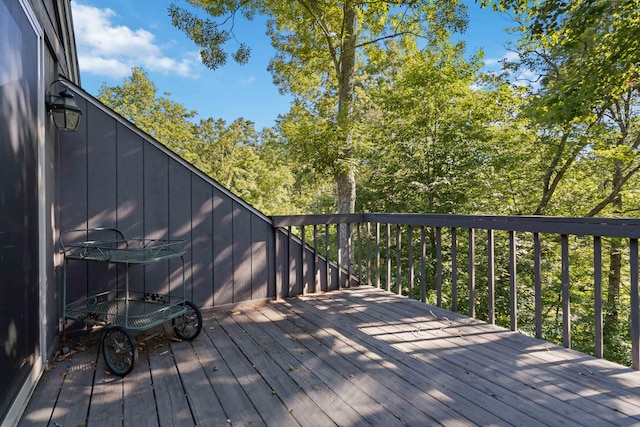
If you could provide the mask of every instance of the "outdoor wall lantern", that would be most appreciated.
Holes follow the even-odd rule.
[[[54,123],[57,129],[67,131],[77,131],[80,124],[80,119],[82,115],[82,111],[78,106],[74,98],[74,96],[69,90],[67,86],[58,79],[51,84],[49,92],[47,95],[47,107],[53,117]],[[52,89],[58,82],[62,88],[55,97],[52,93]]]

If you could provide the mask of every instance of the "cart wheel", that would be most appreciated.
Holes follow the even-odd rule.
[[[185,301],[186,312],[182,316],[172,319],[173,327],[175,332],[178,337],[184,340],[192,340],[198,336],[202,328],[202,316],[200,311],[196,305],[189,301]]]
[[[103,357],[110,371],[114,374],[123,377],[131,372],[138,357],[138,351],[135,339],[131,333],[125,329],[119,326],[114,326],[105,333],[103,338],[102,345]]]

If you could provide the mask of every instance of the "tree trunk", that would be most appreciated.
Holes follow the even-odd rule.
[[[355,76],[355,57],[357,37],[357,12],[355,6],[352,2],[345,2],[344,9],[344,31],[339,64],[341,68],[337,69],[338,83],[338,104],[337,119],[343,156],[337,162],[335,175],[338,213],[353,213],[355,209],[356,192],[355,169],[352,161],[353,151],[352,115],[353,111],[353,99]],[[350,243],[351,237],[346,225],[339,225],[338,230],[338,240],[342,255],[340,261],[342,267],[350,268],[351,264],[347,248]]]

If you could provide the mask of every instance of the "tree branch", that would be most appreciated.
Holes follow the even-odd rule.
[[[325,37],[331,58],[335,69],[338,76],[340,72],[340,59],[331,37],[331,31],[327,28],[326,23],[321,20],[319,15],[318,10],[315,6],[316,2],[312,1],[298,0],[298,2],[302,7],[306,9],[311,16],[322,31]]]
[[[416,33],[409,31],[405,31],[401,32],[395,33],[394,34],[378,38],[379,39],[370,40],[356,45],[356,48],[360,48],[369,45],[377,43],[381,41],[401,36],[408,35],[412,35],[418,38],[426,38],[426,37]]]

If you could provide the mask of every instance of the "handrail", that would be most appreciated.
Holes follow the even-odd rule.
[[[640,236],[640,218],[568,218],[562,217],[363,213],[359,214],[276,216],[272,218],[275,228],[288,229],[285,234],[291,242],[297,228],[303,248],[298,264],[317,272],[318,242],[324,239],[325,257],[329,258],[329,230],[343,224],[348,224],[350,237],[348,247],[340,248],[338,239],[334,237],[332,258],[336,260],[337,285],[330,285],[329,267],[324,270],[325,276],[314,275],[316,282],[326,281],[326,288],[349,286],[354,280],[390,290],[426,301],[427,265],[434,265],[429,281],[435,282],[436,305],[443,306],[444,282],[450,283],[449,308],[453,311],[462,311],[474,318],[479,303],[486,304],[476,299],[481,292],[487,294],[487,322],[496,323],[497,233],[505,232],[504,245],[509,254],[505,258],[509,280],[509,313],[498,313],[509,318],[509,325],[512,330],[519,330],[518,293],[523,289],[519,279],[523,273],[517,269],[523,258],[529,259],[532,266],[530,279],[533,287],[535,337],[543,338],[542,292],[545,270],[543,264],[553,262],[546,258],[550,246],[557,247],[559,260],[557,266],[562,318],[562,342],[565,347],[571,347],[571,304],[572,286],[570,268],[570,239],[592,239],[592,272],[594,319],[594,356],[603,357],[603,305],[602,267],[603,239],[616,238],[628,239],[628,260],[625,269],[629,273],[625,280],[630,286],[631,317],[630,326],[632,367],[640,371],[640,317],[638,277],[638,240]],[[477,285],[477,273],[481,257],[486,268],[486,289]],[[466,279],[468,307],[458,306],[462,276]],[[339,264],[345,251],[349,260],[349,266]],[[458,250],[465,241],[467,245],[466,255]],[[434,247],[427,251],[427,235]],[[305,283],[300,289],[317,288]],[[307,274],[295,274],[305,282]],[[312,236],[307,239],[308,231],[313,226]],[[287,249],[287,255],[291,264],[291,255]],[[323,232],[317,229],[324,226]]]
[[[634,218],[588,218],[566,217],[530,216],[457,215],[435,214],[401,214],[379,213],[365,213],[359,214],[301,215],[272,216],[274,227],[279,228],[292,226],[357,223],[382,223],[418,226],[483,229],[580,235],[635,238],[640,238],[640,219]]]

